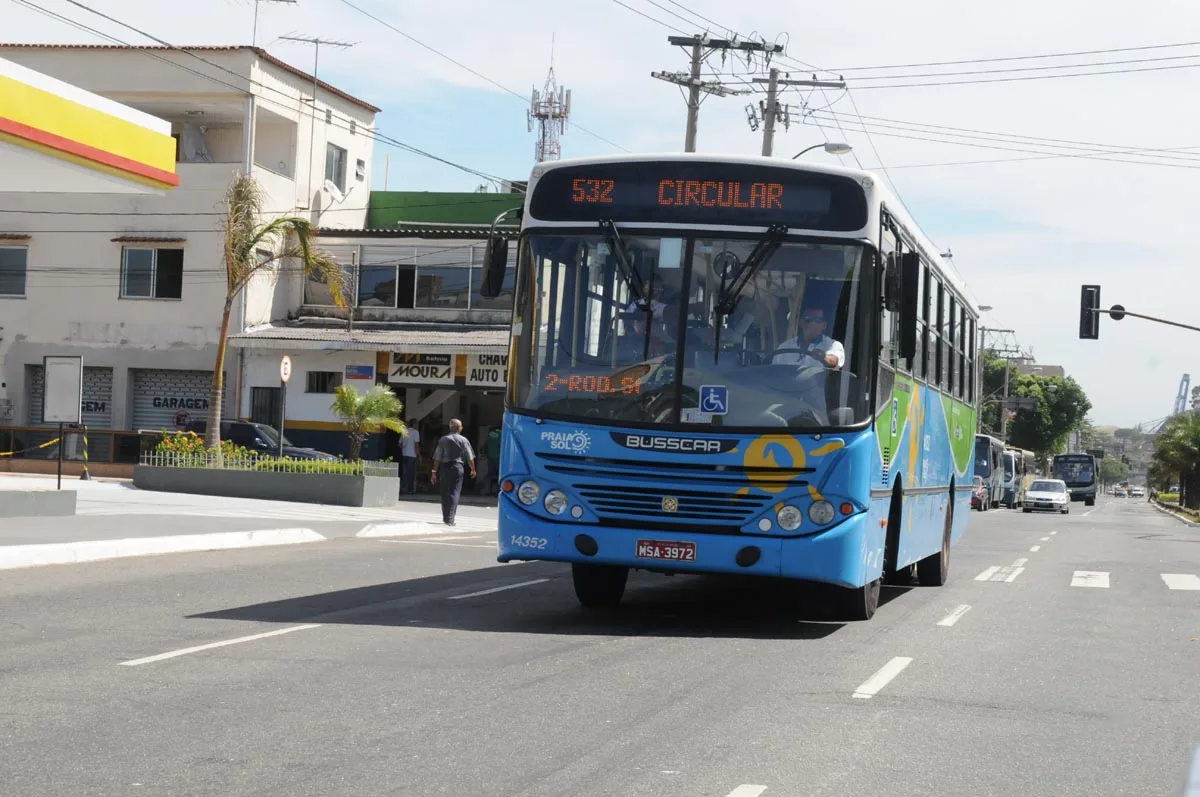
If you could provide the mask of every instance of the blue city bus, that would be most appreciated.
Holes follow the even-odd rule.
[[[1051,468],[1051,477],[1065,481],[1072,502],[1083,501],[1086,506],[1093,506],[1096,499],[1097,466],[1095,456],[1087,453],[1067,453],[1053,456]]]
[[[1004,494],[1004,471],[1003,464],[1005,447],[1003,441],[985,434],[975,434],[975,458],[974,475],[981,477],[988,492],[987,500],[983,510],[1003,504]]]
[[[951,548],[968,524],[976,412],[976,305],[960,278],[877,177],[867,172],[769,158],[672,154],[564,160],[534,167],[521,215],[500,470],[498,561],[570,562],[577,599],[586,607],[614,607],[623,597],[629,570],[780,577],[832,585],[847,619],[870,619],[876,611],[882,582],[941,586],[948,577]],[[506,289],[507,238],[494,232],[488,240],[483,291],[494,295]]]

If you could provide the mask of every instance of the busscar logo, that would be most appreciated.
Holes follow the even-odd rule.
[[[630,449],[671,452],[705,454],[725,453],[735,448],[738,443],[737,439],[674,437],[620,433],[611,433],[612,438],[617,444]]]

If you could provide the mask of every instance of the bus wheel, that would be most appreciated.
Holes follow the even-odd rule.
[[[572,569],[574,589],[580,604],[588,608],[612,608],[620,603],[625,589],[628,575],[628,568],[615,566],[574,563]]]
[[[869,620],[874,616],[879,604],[881,585],[882,579],[878,579],[862,587],[846,589],[842,587],[840,605],[841,613],[847,621],[862,621]]]
[[[921,560],[917,564],[918,581],[923,586],[943,586],[948,578],[953,517],[953,499],[951,498],[947,508],[942,544],[940,551]]]
[[[1085,499],[1085,505],[1090,507],[1095,505],[1095,498],[1087,498],[1089,499]]]

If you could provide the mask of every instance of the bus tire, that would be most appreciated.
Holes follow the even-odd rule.
[[[1094,506],[1095,502],[1095,498],[1093,497],[1094,498],[1089,498],[1085,499],[1085,505],[1089,507]]]
[[[842,588],[840,606],[843,617],[849,621],[864,621],[869,620],[874,616],[879,604],[882,579],[878,579],[860,588]]]
[[[897,479],[894,486],[889,512],[885,538],[884,566],[883,579],[887,584],[903,584],[911,580],[911,573],[910,568],[896,568],[899,556],[900,536],[902,531],[904,494],[901,480]]]
[[[942,544],[940,551],[921,560],[917,564],[917,577],[921,586],[928,586],[939,587],[944,585],[948,579],[954,508],[953,495],[954,490],[952,485],[945,518]]]
[[[581,605],[587,608],[612,608],[620,604],[627,582],[628,568],[624,567],[581,563],[572,563],[572,571],[574,590]]]

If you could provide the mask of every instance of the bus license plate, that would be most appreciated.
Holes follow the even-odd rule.
[[[640,558],[692,562],[696,561],[696,545],[692,542],[673,542],[650,540],[638,540],[636,544],[636,556]]]

